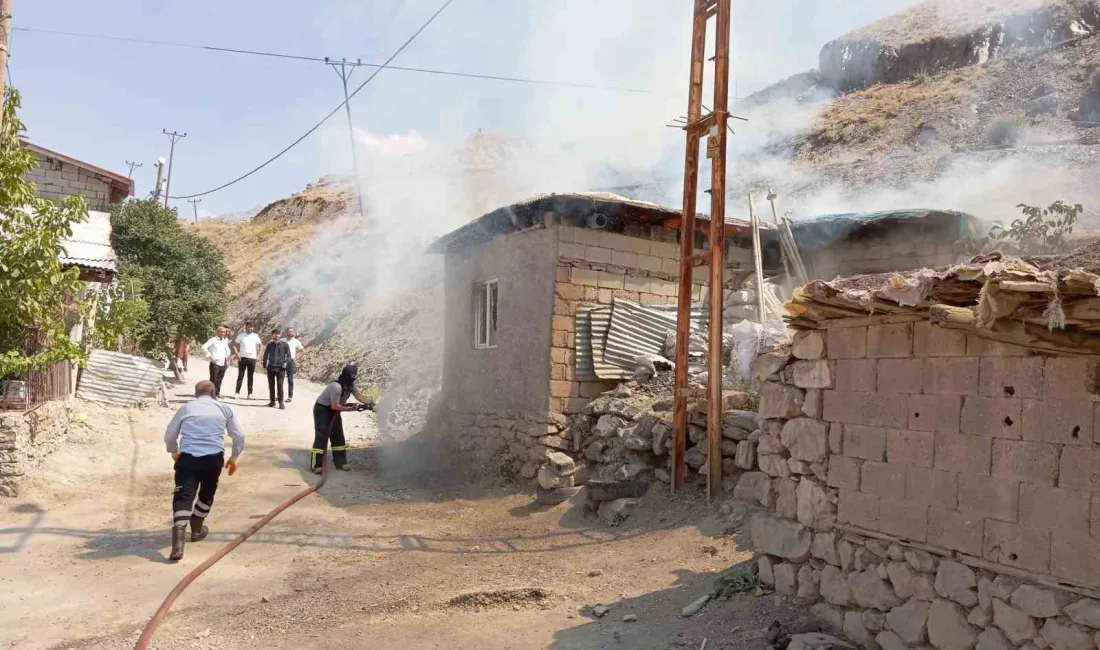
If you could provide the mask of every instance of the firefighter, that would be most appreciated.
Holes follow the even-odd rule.
[[[216,400],[216,387],[213,381],[203,380],[195,385],[195,399],[181,406],[167,426],[164,438],[166,449],[174,461],[175,481],[172,502],[173,519],[171,561],[179,561],[183,556],[187,526],[191,528],[190,540],[195,543],[205,538],[209,532],[205,521],[211,510],[223,465],[231,476],[236,472],[238,459],[244,448],[245,436],[231,408]],[[232,453],[227,461],[224,456],[224,437],[227,432],[232,441]]]
[[[328,383],[316,401],[313,410],[315,437],[311,454],[311,470],[318,475],[323,472],[323,462],[327,447],[331,444],[333,463],[338,470],[349,471],[351,467],[347,461],[347,448],[341,420],[341,413],[347,411],[375,410],[375,403],[360,393],[355,386],[357,367],[353,362],[344,367],[337,380]],[[348,399],[354,395],[359,404],[348,404]]]

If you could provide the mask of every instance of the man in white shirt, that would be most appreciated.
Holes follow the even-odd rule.
[[[199,381],[195,387],[196,399],[181,406],[167,426],[164,438],[167,452],[171,454],[174,461],[175,481],[172,502],[173,520],[171,561],[177,561],[183,557],[186,529],[189,523],[191,530],[190,541],[197,542],[205,538],[209,532],[205,522],[211,510],[223,464],[231,477],[236,472],[238,459],[244,448],[245,436],[231,409],[214,399],[215,385],[209,381]],[[224,456],[224,437],[227,432],[232,441],[232,453],[227,462]]]
[[[285,341],[290,351],[289,362],[287,368],[288,394],[286,402],[291,402],[294,394],[294,380],[296,369],[295,360],[299,352],[304,354],[304,346],[297,337],[295,327],[287,328]]]
[[[220,397],[221,384],[232,353],[228,337],[229,333],[228,327],[221,326],[217,329],[217,334],[205,343],[202,348],[210,362],[209,366],[210,380],[213,384],[215,389],[215,397]]]
[[[243,332],[238,333],[234,342],[234,352],[238,359],[238,376],[236,382],[235,396],[239,396],[243,381],[247,373],[247,399],[251,399],[253,388],[253,379],[259,351],[262,341],[259,335],[253,331],[252,323],[245,323]]]

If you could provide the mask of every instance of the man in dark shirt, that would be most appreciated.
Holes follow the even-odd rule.
[[[285,373],[290,360],[290,351],[285,341],[281,341],[281,332],[277,329],[273,329],[271,339],[265,348],[262,363],[268,378],[269,394],[269,407],[274,407],[277,399],[278,409],[285,409],[284,402],[284,383]]]

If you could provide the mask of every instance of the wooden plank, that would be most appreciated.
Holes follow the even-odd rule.
[[[697,189],[700,142],[695,130],[688,128],[687,133],[682,214],[680,227],[681,249],[676,341],[673,446],[671,452],[672,492],[678,491],[686,481],[686,450],[688,417],[686,400],[680,393],[687,385],[688,373],[690,319],[693,267],[691,261],[694,251]],[[697,3],[693,18],[688,110],[686,117],[689,124],[697,122],[701,117],[704,73],[706,22],[705,6]]]

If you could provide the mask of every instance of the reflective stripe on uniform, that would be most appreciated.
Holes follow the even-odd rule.
[[[205,518],[210,513],[211,506],[200,501],[197,501],[195,505],[194,515],[201,518]]]
[[[345,451],[347,450],[347,446],[334,446],[331,448],[333,452],[339,451]]]
[[[173,521],[174,525],[178,525],[182,522],[186,522],[191,518],[192,513],[188,511],[174,511],[173,514]]]

